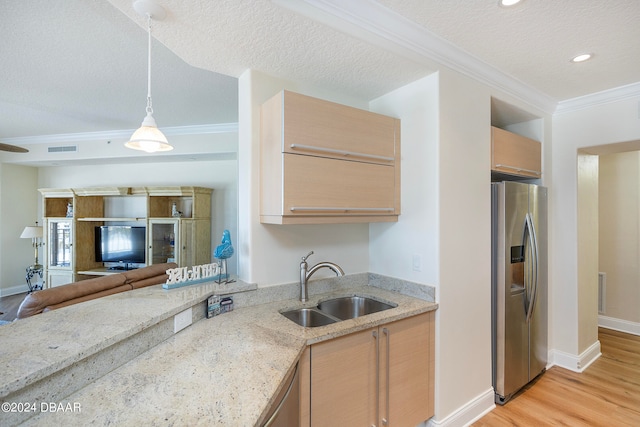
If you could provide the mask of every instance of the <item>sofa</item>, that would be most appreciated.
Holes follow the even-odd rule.
[[[51,310],[102,297],[166,282],[167,278],[166,270],[178,267],[176,263],[163,263],[141,268],[93,278],[29,293],[22,302],[17,313],[17,319],[21,319]]]

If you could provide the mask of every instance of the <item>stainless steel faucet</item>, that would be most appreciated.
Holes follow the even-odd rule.
[[[305,302],[308,300],[308,291],[307,282],[314,273],[318,270],[325,267],[330,269],[335,272],[337,277],[344,276],[344,272],[341,267],[336,264],[329,262],[321,262],[308,269],[308,265],[306,261],[308,257],[315,252],[311,251],[306,256],[302,257],[302,260],[300,264],[300,301]]]

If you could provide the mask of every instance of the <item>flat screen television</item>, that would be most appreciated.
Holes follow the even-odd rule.
[[[121,225],[109,225],[107,226],[100,226],[95,228],[95,254],[97,262],[136,263],[145,263],[146,231],[146,227],[140,227]]]

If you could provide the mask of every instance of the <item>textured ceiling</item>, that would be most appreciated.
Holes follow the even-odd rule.
[[[527,0],[511,9],[497,7],[497,0],[198,0],[156,0],[169,12],[163,21],[154,23],[152,92],[156,119],[160,127],[237,122],[237,76],[251,68],[279,77],[306,82],[364,100],[371,99],[437,70],[439,60],[451,61],[468,57],[462,68],[486,67],[499,75],[556,102],[640,81],[640,0],[581,0],[545,1]],[[146,20],[134,13],[131,0],[24,0],[2,2],[0,17],[0,54],[4,62],[0,72],[0,141],[35,135],[130,129],[136,128],[144,115],[146,91]],[[570,56],[585,51],[594,52],[594,59],[582,64],[569,63]],[[438,43],[453,54],[431,55],[431,43]]]
[[[107,2],[102,0],[21,0],[2,2],[0,17],[0,55],[3,64],[0,70],[0,138],[128,129],[137,129],[145,115],[147,87],[147,40],[146,25],[142,28]],[[155,39],[152,45],[152,90],[155,117],[160,126],[180,126],[237,121],[237,79],[191,67]]]
[[[274,76],[315,83],[321,87],[327,87],[365,99],[371,99],[425,75],[429,71],[423,66],[398,56],[392,52],[355,38],[282,7],[270,0],[228,0],[206,1],[163,0],[162,4],[170,13],[157,30],[155,36],[191,65],[224,74],[237,77],[247,69],[262,71]],[[130,0],[110,0],[113,4],[139,23],[144,22],[132,11]]]
[[[497,7],[497,0],[378,0],[381,4],[407,17],[474,56],[559,101],[577,97],[633,83],[640,81],[640,0],[603,1],[599,0],[526,0],[511,8]],[[594,53],[593,59],[581,64],[570,63],[570,59],[580,53]]]

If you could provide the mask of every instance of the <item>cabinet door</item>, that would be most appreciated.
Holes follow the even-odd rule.
[[[371,329],[317,344],[311,346],[311,427],[340,426],[366,426],[377,425],[376,421],[377,385],[376,381],[377,357],[377,340],[373,333],[378,329]]]
[[[395,148],[395,136],[397,119],[363,110],[291,92],[284,91],[282,95],[284,106],[283,152],[317,155],[342,159],[346,157],[356,160],[387,164],[393,164],[396,155]]]
[[[148,234],[148,242],[149,248],[147,256],[149,265],[169,262],[175,262],[179,264],[180,251],[176,251],[176,245],[179,245],[179,219],[154,219],[149,221]]]
[[[541,144],[539,142],[496,127],[492,127],[492,170],[505,173],[524,176],[535,177],[541,177]]]
[[[381,371],[380,404],[381,419],[388,422],[381,421],[381,425],[398,426],[413,426],[433,416],[433,367],[433,312],[423,314],[398,321],[380,327],[380,367]]]
[[[70,271],[49,270],[47,276],[45,285],[47,288],[51,288],[63,285],[74,282],[74,273]]]
[[[46,237],[47,249],[47,262],[46,260],[47,269],[54,269],[73,270],[73,221],[69,219],[50,219],[47,220],[47,233]]]
[[[395,184],[394,168],[389,166],[314,157],[284,154],[284,198],[283,215],[346,215],[389,215],[395,212]]]
[[[194,243],[195,239],[194,235],[195,231],[195,225],[193,220],[180,220],[179,233],[179,237],[176,242],[179,253],[178,257],[180,266],[187,266],[189,267],[194,265]]]
[[[192,230],[191,245],[187,244],[187,251],[191,252],[189,255],[190,265],[187,260],[184,265],[189,266],[207,264],[212,262],[211,222],[211,219],[205,220],[192,220]]]

